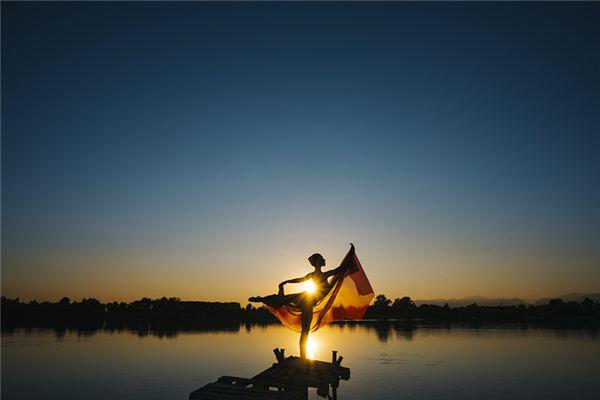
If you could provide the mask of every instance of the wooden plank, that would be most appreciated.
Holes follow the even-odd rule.
[[[221,376],[217,381],[217,382],[226,383],[233,385],[240,386],[246,386],[250,384],[251,380],[247,378],[236,377],[232,376]]]
[[[190,400],[196,400],[219,399],[223,400],[230,399],[239,399],[256,400],[260,399],[273,400],[295,400],[301,398],[301,393],[293,391],[278,391],[266,389],[260,389],[253,387],[247,387],[231,385],[224,381],[211,383],[191,393],[189,397]]]
[[[349,369],[336,366],[331,363],[327,363],[319,361],[308,361],[301,360],[296,357],[289,357],[282,363],[276,364],[252,378],[254,380],[269,385],[277,387],[299,388],[314,387],[321,387],[324,385],[338,385],[340,379],[349,379]]]
[[[343,378],[345,376],[349,376],[350,372],[350,368],[343,367],[340,365],[343,358],[341,356],[336,360],[339,364],[330,363],[317,360],[303,360],[298,357],[291,356],[285,359],[281,366],[294,367],[294,368],[303,369],[326,371],[333,375],[338,375]]]
[[[278,362],[250,379],[232,376],[223,376],[216,381],[192,392],[189,397],[190,400],[228,400],[232,399],[253,400],[263,399],[268,400],[295,400],[303,398],[307,387],[314,387],[318,388],[330,385],[335,389],[338,387],[340,379],[349,380],[350,368],[341,367],[342,357],[337,355],[337,351],[332,351],[332,362],[327,362],[316,360],[306,360],[292,356],[284,358],[284,349],[277,348],[273,350]]]
[[[205,386],[208,389],[213,392],[216,392],[230,394],[234,394],[237,396],[254,397],[258,394],[264,397],[268,397],[279,398],[278,394],[281,392],[274,391],[267,389],[259,389],[251,387],[249,388],[230,385],[219,383],[212,383]]]

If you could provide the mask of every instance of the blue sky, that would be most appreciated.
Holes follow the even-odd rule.
[[[2,3],[2,294],[24,298],[97,297],[110,300],[169,295],[192,298],[241,300],[256,293],[273,291],[279,281],[307,270],[306,257],[317,250],[335,267],[352,240],[376,291],[393,296],[433,297],[473,295],[537,297],[600,289],[600,117],[600,8],[597,4],[285,3],[186,3],[80,4]]]

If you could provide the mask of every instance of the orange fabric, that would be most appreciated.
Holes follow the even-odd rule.
[[[275,315],[285,326],[297,332],[301,332],[301,319],[303,307],[310,307],[312,303],[313,316],[310,331],[314,332],[319,328],[335,320],[346,319],[361,320],[375,294],[352,247],[341,263],[342,271],[329,278],[330,290],[320,299],[311,298],[311,294],[299,293],[286,295],[280,294],[269,296],[262,299],[271,313]]]

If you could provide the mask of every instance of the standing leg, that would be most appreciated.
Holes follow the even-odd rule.
[[[306,302],[306,305],[303,307],[302,312],[301,320],[302,324],[302,328],[299,345],[300,345],[300,355],[302,359],[306,359],[306,350],[308,337],[313,316],[313,310],[311,302]]]

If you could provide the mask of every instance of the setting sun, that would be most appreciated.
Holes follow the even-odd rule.
[[[310,280],[305,281],[302,286],[302,291],[307,293],[312,294],[316,291],[316,286],[311,278]]]

